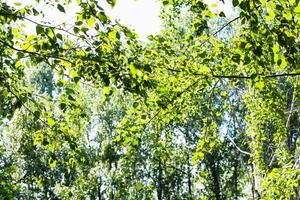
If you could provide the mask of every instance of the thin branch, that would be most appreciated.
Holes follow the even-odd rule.
[[[220,28],[220,29],[213,33],[214,37],[216,35],[229,25],[240,18],[242,16],[239,16],[231,20]]]
[[[10,13],[6,13],[0,12],[0,15],[3,16],[13,16],[19,19],[23,19],[28,21],[36,25],[42,26],[44,27],[51,28],[62,31],[66,33],[75,37],[81,38],[79,36],[73,33],[72,33],[69,31],[62,28],[60,28],[56,26],[51,26],[46,24],[42,24],[31,19],[24,16],[22,16]]]
[[[76,64],[71,61],[67,59],[60,57],[52,55],[43,54],[38,52],[30,51],[19,49],[11,45],[4,41],[5,40],[0,39],[0,43],[1,43],[7,47],[9,47],[11,49],[16,51],[25,53],[33,55],[39,56],[39,57],[52,58],[60,60],[65,61],[72,64],[73,65],[74,65]]]
[[[268,166],[271,167],[274,161],[275,157],[275,153],[273,153],[271,160]]]
[[[241,149],[239,148],[241,147],[237,146],[237,145],[231,137],[227,134],[226,135],[226,136],[230,141],[236,148],[237,150],[244,154],[252,156],[250,155],[252,154]]]
[[[222,79],[253,79],[253,76],[249,76],[235,75],[220,75],[212,73],[211,72],[212,77]],[[294,72],[296,73],[291,73],[273,74],[257,74],[257,76],[261,76],[261,78],[274,78],[291,76],[300,76],[300,72]],[[169,68],[166,69],[173,72],[175,72],[180,73],[185,71]],[[192,75],[199,76],[208,76],[205,74],[195,73],[191,73]]]
[[[262,74],[257,74],[257,75],[262,77],[263,78],[275,78],[279,77],[296,76],[300,76],[300,72],[296,72],[294,73],[290,73],[274,74],[266,74],[268,75]],[[248,76],[232,75],[220,75],[212,74],[213,77],[217,78],[234,79],[253,79],[253,77],[252,76]],[[200,75],[199,73],[198,75]]]
[[[300,158],[300,156],[296,161],[294,165],[293,164],[293,169],[295,169],[299,168]]]
[[[288,116],[286,124],[286,128],[289,129],[290,127],[290,123],[291,117],[293,113],[294,108],[295,98],[296,94],[295,96],[295,92],[293,89],[293,93],[291,105],[290,107]]]

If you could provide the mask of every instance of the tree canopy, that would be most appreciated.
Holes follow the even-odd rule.
[[[300,0],[232,0],[233,16],[226,16],[224,12],[211,11],[217,4],[210,5],[201,0],[161,0],[161,12],[162,28],[159,34],[149,36],[147,41],[141,41],[137,33],[119,22],[110,19],[99,0],[65,0],[45,1],[35,0],[29,4],[0,2],[0,199],[7,199],[210,199],[279,199],[296,200],[300,198],[300,79]],[[62,13],[70,13],[70,6],[76,4],[78,10],[74,21],[55,24],[39,20],[48,14],[37,5],[45,5]],[[112,8],[119,1],[105,0]]]

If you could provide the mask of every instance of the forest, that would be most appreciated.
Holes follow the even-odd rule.
[[[134,29],[112,19],[102,5],[106,4],[112,8],[122,0],[40,0],[22,1],[0,0],[0,199],[7,200],[51,199],[56,200],[143,200],[300,200],[300,9],[300,0],[220,0],[216,3],[202,0],[160,0],[161,31],[157,34],[150,35],[143,41]],[[55,24],[40,19],[46,19],[48,12],[38,7],[42,4],[61,13],[70,13],[72,5],[76,7],[75,18],[67,23]],[[211,8],[232,4],[232,14]]]

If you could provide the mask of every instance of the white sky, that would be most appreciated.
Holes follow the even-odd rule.
[[[117,3],[113,9],[107,4],[105,0],[100,0],[100,5],[104,8],[106,13],[114,20],[118,20],[122,23],[134,29],[138,34],[143,41],[148,35],[154,35],[159,33],[161,24],[161,21],[159,17],[161,4],[159,0],[117,0]],[[45,13],[46,17],[44,19],[36,18],[31,18],[40,21],[51,22],[51,24],[55,26],[64,22],[69,22],[75,20],[75,14],[78,9],[74,4],[69,6],[66,10],[66,14],[60,12],[54,7],[52,8],[45,4],[45,1],[42,0],[41,6],[39,6]],[[218,0],[204,0],[204,2],[208,4],[211,9],[216,12],[224,11],[230,19],[234,12],[232,7],[231,0],[225,0],[225,5]],[[24,5],[32,4],[35,1],[31,0],[3,0],[11,5],[15,2],[20,2]],[[213,8],[212,7],[213,4],[217,4],[217,7]],[[35,32],[35,28],[31,27],[32,31]]]
[[[155,35],[159,33],[160,29],[161,22],[159,17],[161,4],[157,0],[119,0],[114,8],[110,10],[109,6],[105,6],[105,9],[109,16],[114,19],[120,20],[120,22],[136,30],[136,31],[141,37],[145,37],[151,34]]]
[[[118,0],[116,5],[112,8],[107,4],[105,0],[100,0],[100,6],[103,7],[106,13],[113,20],[118,20],[122,24],[124,24],[132,28],[138,33],[141,38],[145,38],[152,33],[154,35],[159,33],[160,29],[161,22],[159,17],[161,4],[156,0]],[[32,17],[30,18],[38,21],[49,22],[54,26],[60,24],[64,22],[69,22],[75,20],[75,13],[79,10],[74,3],[65,8],[66,14],[58,11],[55,7],[51,7],[46,4],[45,1],[41,1],[40,5],[37,8],[37,10],[42,9],[46,16],[42,19],[39,17]],[[3,0],[10,5],[15,6],[14,3],[18,2],[22,3],[22,6],[35,4],[33,0]]]

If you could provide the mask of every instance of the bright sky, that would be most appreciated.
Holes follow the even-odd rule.
[[[132,28],[139,34],[142,39],[146,37],[151,34],[156,35],[160,30],[161,21],[159,17],[161,4],[156,0],[118,0],[116,5],[112,8],[107,4],[105,0],[100,1],[100,6],[104,8],[105,12],[109,15],[112,20],[118,20],[122,24],[124,24]],[[76,11],[78,11],[78,7],[74,4],[69,5],[66,9],[66,14],[60,12],[54,7],[48,6],[45,2],[47,1],[41,1],[40,5],[36,8],[43,10],[46,15],[44,19],[32,17],[30,18],[38,21],[51,22],[51,24],[55,26],[64,22],[70,22],[74,20]],[[31,5],[35,2],[32,0],[3,0],[10,5],[15,6],[14,3],[18,2],[22,3],[22,6]]]
[[[150,34],[154,35],[160,32],[161,21],[159,17],[161,3],[157,0],[118,0],[114,8],[112,8],[107,4],[105,0],[100,1],[101,6],[105,9],[106,13],[112,18],[110,19],[118,20],[122,23],[132,28],[137,32],[141,39],[145,39]],[[69,8],[66,8],[67,13],[66,14],[59,12],[56,8],[52,8],[45,4],[46,1],[42,1],[41,9],[45,12],[46,16],[44,19],[38,19],[38,21],[52,22],[52,25],[56,25],[74,20],[76,11],[78,11],[78,7],[75,6],[75,4],[69,6]],[[208,4],[211,9],[217,12],[223,11],[229,18],[233,14],[233,10],[231,0],[225,0],[225,5],[219,0],[204,0],[204,2]],[[11,5],[15,2],[20,2],[24,5],[32,4],[35,1],[31,0],[3,0]],[[217,7],[213,7],[216,3]],[[35,30],[33,27],[33,31]]]
[[[145,37],[151,34],[156,35],[160,30],[161,21],[159,17],[161,4],[155,0],[119,0],[114,8],[110,10],[109,6],[105,6],[105,9],[111,18],[115,19],[120,20],[120,22],[125,24],[136,30],[136,31],[141,37]]]

